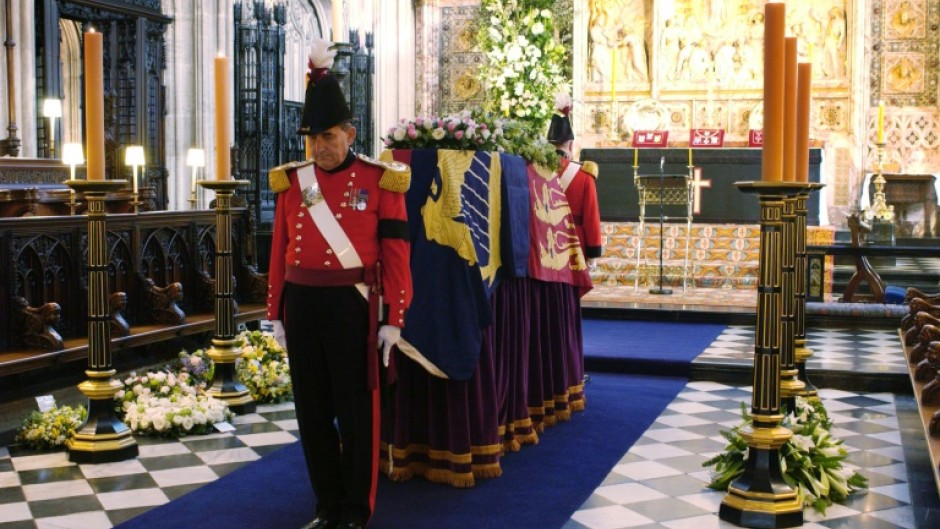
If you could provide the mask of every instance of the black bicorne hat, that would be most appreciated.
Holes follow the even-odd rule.
[[[352,116],[341,87],[337,78],[326,69],[317,69],[311,75],[307,87],[300,125],[297,134],[308,135],[318,134],[332,127],[351,120]]]
[[[574,139],[574,135],[569,118],[567,114],[562,115],[554,114],[551,120],[547,138],[549,142],[554,144],[563,143]]]

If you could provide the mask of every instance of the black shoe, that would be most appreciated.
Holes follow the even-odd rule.
[[[301,529],[336,529],[338,522],[317,517],[312,521],[302,527]]]

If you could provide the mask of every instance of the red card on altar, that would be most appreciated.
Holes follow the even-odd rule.
[[[748,147],[763,147],[763,133],[762,129],[750,129],[748,139]]]
[[[690,138],[689,143],[690,147],[703,148],[719,148],[723,147],[724,135],[724,129],[693,129],[690,129]]]
[[[632,147],[666,147],[668,139],[669,131],[653,130],[636,130],[633,135],[632,142]]]

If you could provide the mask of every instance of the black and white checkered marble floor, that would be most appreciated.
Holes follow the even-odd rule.
[[[889,373],[905,375],[909,372],[896,328],[865,329],[846,327],[828,327],[824,328],[807,328],[806,333],[807,347],[815,353],[807,362],[807,369],[823,369],[836,371]],[[755,334],[753,326],[729,325],[705,351],[695,359],[695,363],[714,363],[730,365],[751,365],[753,361]]]
[[[139,438],[140,455],[136,460],[100,465],[76,465],[68,462],[65,452],[37,453],[14,447],[0,448],[0,529],[104,529],[165,503],[296,440],[296,425],[292,403],[259,407],[258,412],[234,419],[235,432],[171,440]],[[708,471],[700,464],[725,446],[719,431],[740,423],[740,402],[750,403],[749,388],[699,381],[689,383],[638,441],[611,470],[609,475],[565,525],[564,529],[683,528],[703,529],[733,527],[716,516],[723,494],[707,489]],[[924,439],[912,396],[822,390],[821,395],[836,425],[834,432],[852,453],[849,459],[870,480],[870,489],[851,498],[847,504],[832,506],[824,518],[807,509],[804,528],[898,528],[921,529],[940,527],[940,503],[924,451]],[[818,363],[835,363],[839,369],[880,369],[896,364],[901,351],[897,336],[889,331],[856,331],[848,329],[812,329],[808,334]],[[753,328],[729,327],[705,353],[729,361],[753,348]]]

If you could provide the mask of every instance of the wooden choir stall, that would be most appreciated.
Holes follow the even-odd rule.
[[[68,168],[53,160],[7,159],[0,161],[0,256],[4,265],[0,267],[0,375],[8,389],[29,381],[29,376],[51,368],[73,369],[78,373],[87,357],[87,236],[84,197],[61,184],[68,176]],[[118,353],[184,336],[211,332],[214,319],[214,287],[213,268],[216,252],[216,212],[212,209],[189,211],[135,211],[131,190],[117,190],[104,199],[108,218],[107,252],[112,349]],[[263,319],[267,277],[257,272],[252,242],[253,220],[246,207],[233,208],[234,254],[239,323]],[[71,215],[70,202],[79,204]]]

